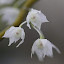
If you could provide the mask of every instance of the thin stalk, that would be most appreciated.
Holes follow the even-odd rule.
[[[26,23],[28,22],[25,21],[23,22],[18,26],[21,27]]]
[[[42,31],[37,28],[31,23],[31,26],[37,31],[40,36],[40,39],[44,39],[44,35],[43,35]]]

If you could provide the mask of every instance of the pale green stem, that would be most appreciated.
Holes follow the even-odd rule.
[[[25,21],[23,22],[18,26],[21,27],[26,23],[28,22]]]
[[[34,26],[33,25],[31,22],[32,27],[39,33],[40,37],[40,39],[44,39],[44,36],[42,32],[40,31],[42,30],[40,30]]]

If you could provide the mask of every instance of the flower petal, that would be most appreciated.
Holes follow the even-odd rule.
[[[23,28],[21,28],[21,39],[25,39],[25,33]]]
[[[19,45],[21,45],[24,41],[25,37],[25,33],[23,28],[21,28],[21,37],[22,41],[15,47],[19,47]]]
[[[24,41],[23,38],[22,41],[15,47],[19,47]]]
[[[27,28],[28,26],[30,30],[31,28],[29,22],[28,24],[27,22]]]
[[[52,47],[55,48],[56,51],[60,54],[61,54],[60,50],[53,44],[52,43]]]
[[[5,33],[3,37],[7,38],[12,37],[12,33],[15,28],[14,26],[13,26],[9,28]]]
[[[8,46],[9,46],[14,42],[14,38],[9,38],[9,42]]]

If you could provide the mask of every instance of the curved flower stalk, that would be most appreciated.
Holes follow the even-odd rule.
[[[61,53],[59,49],[53,44],[48,40],[46,39],[37,39],[34,43],[31,50],[31,57],[32,59],[32,54],[36,53],[37,56],[40,61],[42,61],[45,57],[46,56],[53,57],[53,52],[52,48],[53,48],[60,54]]]
[[[40,30],[31,23],[31,26],[37,31],[40,36],[40,39],[44,39],[44,36],[41,30]]]
[[[4,21],[5,23],[5,21],[9,24],[7,25],[12,25],[17,17],[19,13],[19,9],[10,7],[8,7],[0,9],[0,15],[2,15],[2,21]]]
[[[27,24],[27,25],[31,30],[30,23],[30,22],[40,30],[41,26],[41,24],[45,22],[49,22],[44,14],[40,11],[33,9],[31,9],[28,14],[26,18]]]
[[[16,0],[0,0],[0,5],[6,5],[11,4]]]
[[[9,45],[7,46],[9,46],[13,43],[15,42],[16,43],[21,37],[22,41],[15,47],[20,47],[18,46],[24,42],[25,34],[24,29],[20,27],[15,27],[13,26],[9,28],[5,33],[3,37],[5,38],[9,38]]]

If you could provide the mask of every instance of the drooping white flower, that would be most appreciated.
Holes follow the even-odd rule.
[[[27,26],[31,29],[29,22],[30,24],[30,22],[39,29],[41,28],[41,24],[45,22],[49,22],[44,14],[40,11],[33,9],[31,9],[28,14],[26,18],[27,24]]]
[[[32,59],[32,54],[36,53],[37,56],[40,61],[44,60],[42,59],[45,58],[45,56],[53,57],[53,52],[52,48],[55,48],[58,53],[60,53],[59,49],[53,44],[48,40],[46,39],[37,39],[34,43],[32,47],[32,51],[31,49],[32,53],[31,51],[31,57]]]
[[[13,43],[15,42],[15,44],[17,40],[18,41],[21,37],[22,41],[17,45],[17,47],[24,42],[25,34],[24,29],[20,27],[16,27],[12,26],[11,28],[10,26],[10,30],[9,28],[5,33],[3,37],[5,38],[9,38],[9,45],[7,46],[9,46]]]
[[[7,25],[12,25],[17,17],[19,13],[19,9],[10,7],[8,7],[0,9],[0,15],[2,15],[2,21],[5,21],[9,24]]]
[[[12,4],[15,0],[0,0],[0,5]]]

